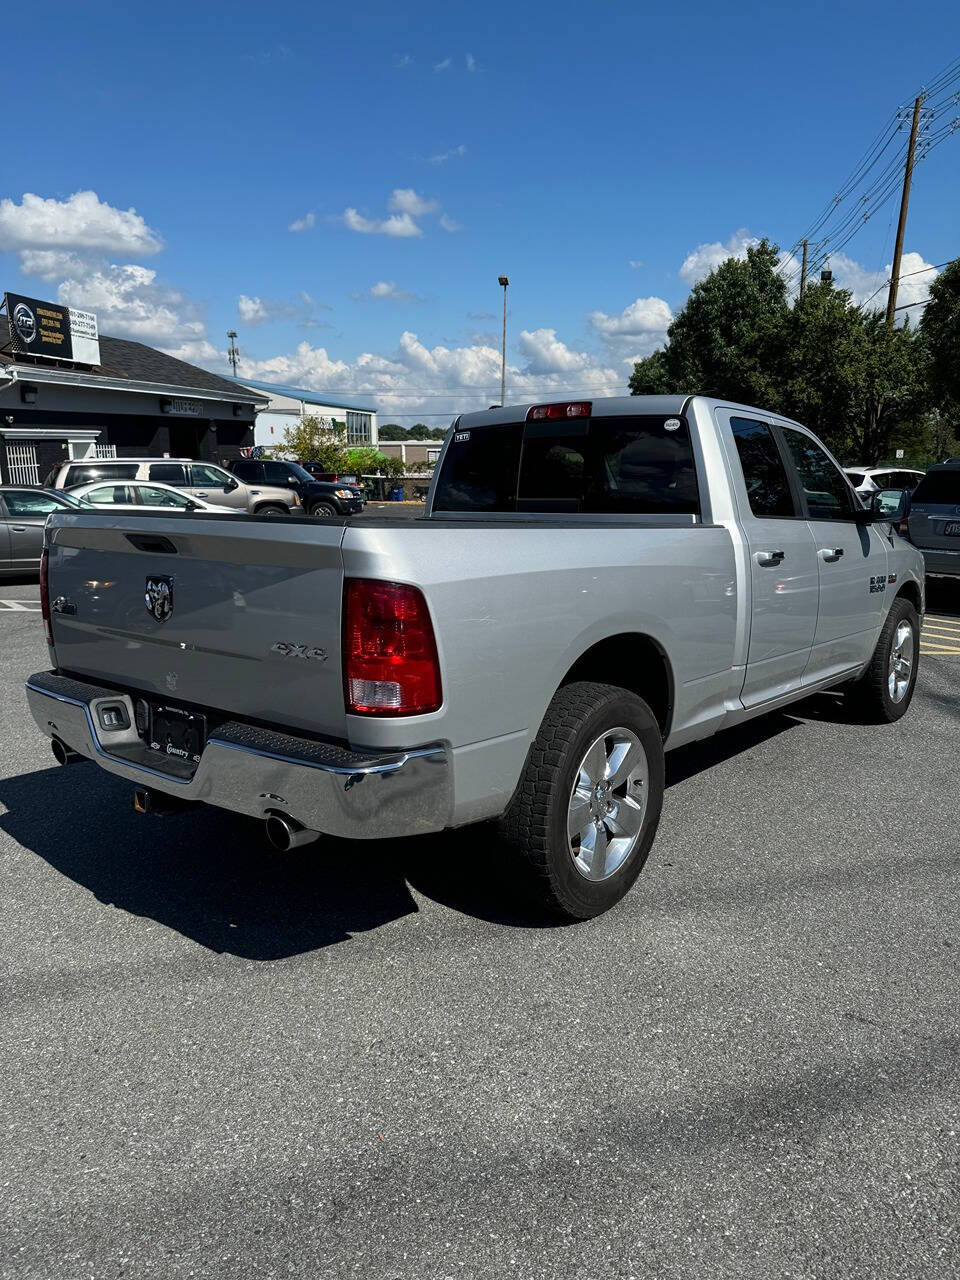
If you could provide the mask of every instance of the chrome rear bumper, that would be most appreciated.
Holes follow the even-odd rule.
[[[362,839],[402,836],[443,829],[452,815],[452,782],[447,751],[439,743],[411,750],[364,752],[231,721],[211,731],[198,764],[163,757],[143,744],[134,730],[134,707],[131,695],[45,671],[30,677],[25,687],[31,712],[41,731],[127,781],[189,801],[203,802],[262,819],[278,810],[310,829],[335,836]],[[125,705],[131,729],[106,732],[99,727],[98,704]]]

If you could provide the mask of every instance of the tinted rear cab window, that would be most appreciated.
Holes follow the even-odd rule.
[[[697,515],[700,508],[695,465],[688,424],[680,417],[632,416],[628,417],[540,421],[465,429],[455,433],[448,447],[434,497],[434,511],[540,512],[544,513]]]

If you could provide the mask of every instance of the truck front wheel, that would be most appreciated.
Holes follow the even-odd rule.
[[[554,912],[570,919],[587,919],[608,910],[625,895],[641,871],[654,839],[662,807],[664,776],[662,743],[658,723],[644,700],[618,686],[589,682],[576,682],[562,687],[552,701],[531,750],[519,787],[501,822],[502,835],[532,863],[539,876],[545,901]]]
[[[847,688],[846,700],[850,709],[858,719],[872,723],[893,723],[905,714],[913,697],[918,671],[920,628],[919,617],[913,603],[901,596],[893,601],[883,626],[870,664],[862,676]]]

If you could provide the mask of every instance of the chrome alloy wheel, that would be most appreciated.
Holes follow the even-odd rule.
[[[898,624],[891,648],[888,671],[888,684],[889,696],[894,703],[900,703],[906,695],[909,686],[914,663],[914,649],[915,643],[914,630],[910,623],[904,619]]]
[[[606,730],[587,750],[576,774],[568,806],[567,825],[568,849],[578,872],[589,881],[601,881],[609,878],[623,865],[639,839],[647,804],[649,767],[645,750],[637,735],[625,726]]]

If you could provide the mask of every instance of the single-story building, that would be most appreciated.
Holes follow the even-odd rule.
[[[248,379],[238,379],[238,384],[266,398],[266,404],[258,408],[255,427],[255,445],[273,447],[280,444],[287,428],[295,425],[304,417],[316,417],[327,426],[338,422],[345,427],[347,447],[378,447],[377,410],[373,407],[358,401],[349,402],[333,399],[321,392],[287,385]]]
[[[94,315],[7,295],[7,315],[0,315],[0,483],[40,483],[60,461],[91,456],[181,456],[225,463],[253,445],[255,414],[266,397],[139,342],[99,335]],[[31,350],[46,334],[40,329],[45,324],[60,343],[55,355]]]
[[[399,457],[406,466],[417,464],[423,464],[425,469],[432,468],[439,459],[443,442],[439,440],[429,441],[406,442],[396,441],[381,441],[378,446],[379,451],[389,457]]]

